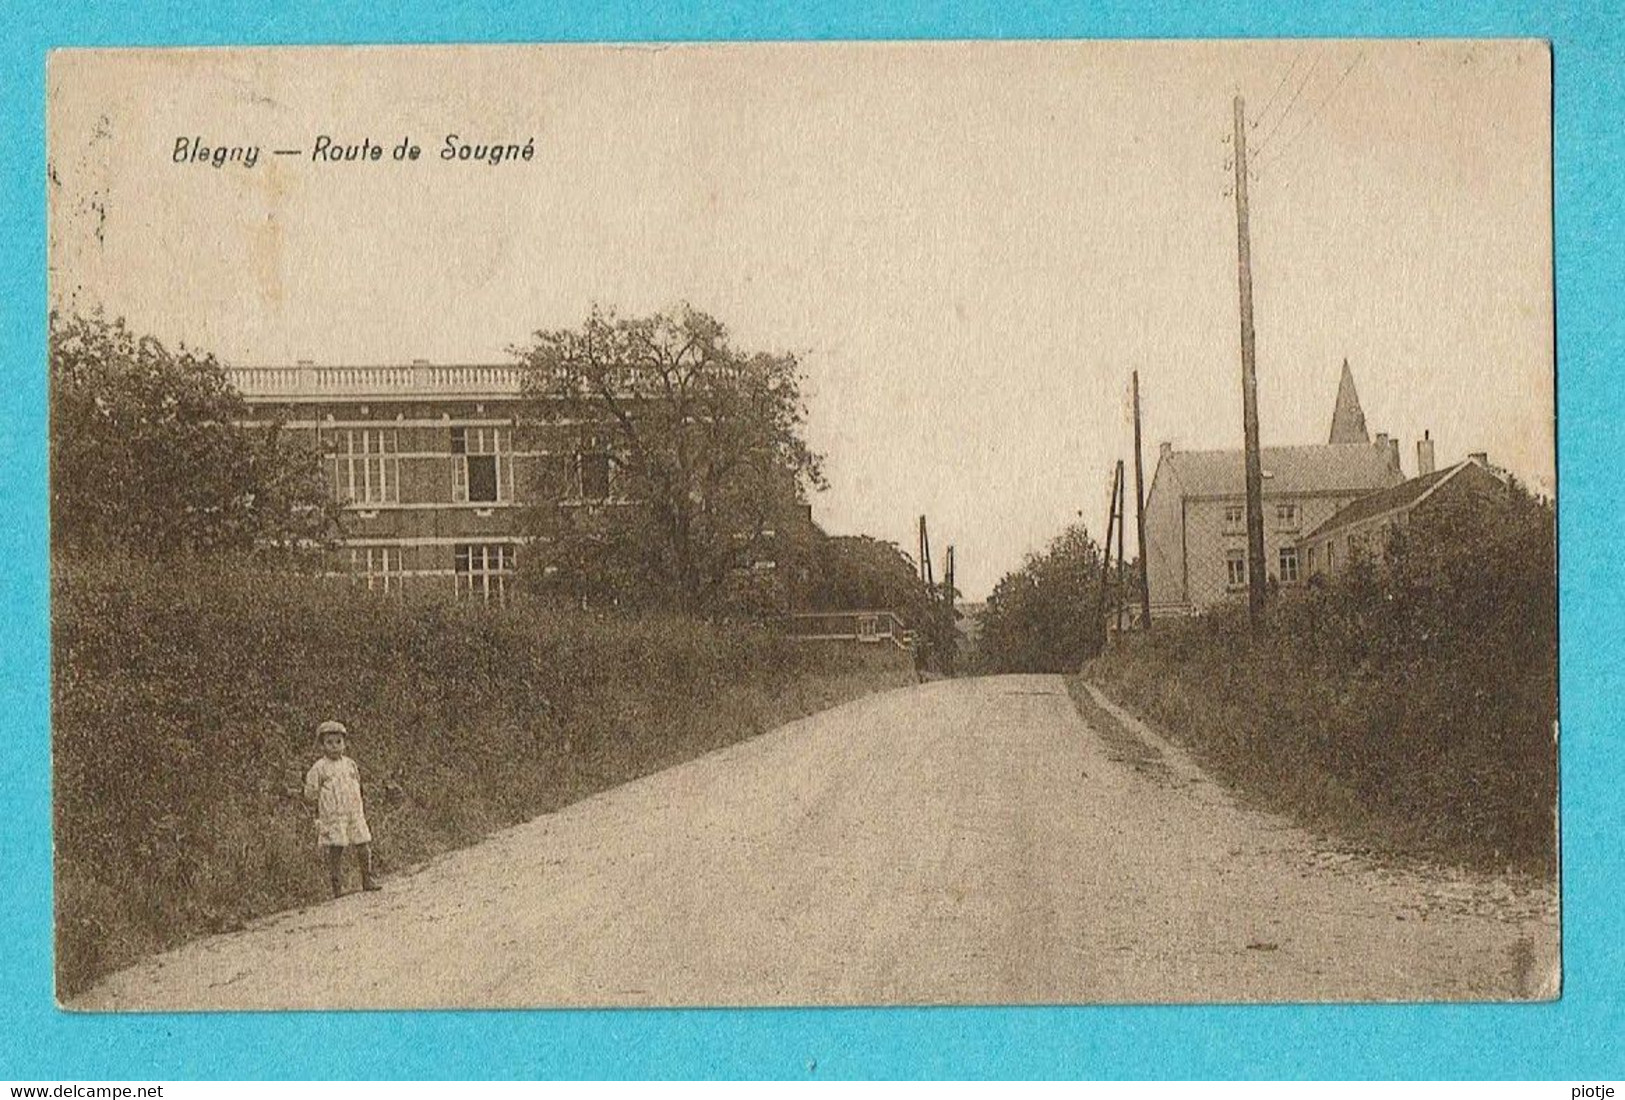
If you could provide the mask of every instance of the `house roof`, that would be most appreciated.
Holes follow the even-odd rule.
[[[1417,504],[1432,491],[1473,463],[1465,461],[1429,474],[1410,479],[1397,485],[1362,497],[1352,502],[1319,525],[1304,538],[1311,540],[1327,532]]]
[[[1399,477],[1392,463],[1392,452],[1386,447],[1369,444],[1329,444],[1261,448],[1265,494],[1352,491],[1362,493],[1391,487]],[[1214,496],[1237,495],[1245,492],[1244,460],[1242,451],[1168,451],[1161,459],[1184,496]]]

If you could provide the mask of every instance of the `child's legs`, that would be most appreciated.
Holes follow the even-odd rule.
[[[356,855],[364,886],[371,884],[373,880],[370,842],[364,842],[353,845]]]
[[[324,849],[330,882],[334,895],[340,894],[342,885],[342,863],[345,847],[341,845],[327,845]]]

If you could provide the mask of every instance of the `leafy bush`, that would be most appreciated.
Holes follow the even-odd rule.
[[[676,616],[638,619],[552,611],[529,602],[502,609],[451,603],[412,604],[217,557],[202,561],[58,560],[53,581],[53,728],[59,989],[66,995],[141,955],[276,909],[321,899],[324,885],[299,784],[314,756],[313,731],[318,720],[337,716],[350,726],[382,867],[402,867],[507,825],[879,686],[911,680],[906,659],[895,653],[807,646],[760,627],[708,625]]]
[[[1489,507],[1482,499],[1442,499],[1395,533],[1381,556],[1360,558],[1328,584],[1318,577],[1301,591],[1280,593],[1258,635],[1248,629],[1244,607],[1225,607],[1193,621],[1160,623],[1150,635],[1130,637],[1088,665],[1085,674],[1191,747],[1219,776],[1271,806],[1338,833],[1388,847],[1485,867],[1555,868],[1557,665],[1555,518],[1551,507],[1515,488]]]
[[[1099,650],[1103,639],[1100,583],[1101,551],[1082,524],[1074,524],[1052,541],[1042,553],[1029,554],[1021,568],[1000,579],[983,608],[976,651],[976,666],[985,672],[1072,672]],[[1115,589],[1110,591],[1105,606],[1111,606]]]

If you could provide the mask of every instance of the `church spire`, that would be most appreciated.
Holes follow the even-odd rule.
[[[1353,376],[1346,357],[1342,365],[1342,371],[1331,426],[1329,444],[1369,444],[1370,440],[1365,418],[1356,390]]]

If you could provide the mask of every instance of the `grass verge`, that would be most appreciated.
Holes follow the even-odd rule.
[[[239,928],[251,918],[322,899],[326,886],[300,781],[316,754],[312,734],[318,720],[337,716],[351,727],[350,754],[360,763],[378,864],[386,873],[475,841],[488,833],[868,692],[913,682],[912,662],[895,650],[809,646],[763,628],[672,617],[626,618],[522,605],[501,609],[393,602],[299,578],[242,571],[162,568],[131,562],[57,562],[53,581],[53,746],[57,988],[69,997],[108,972],[199,935]]]

